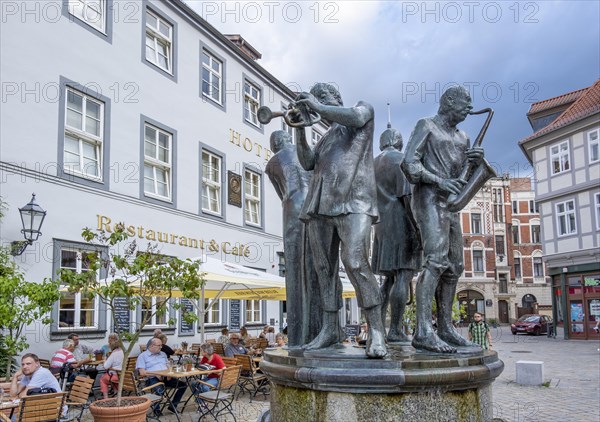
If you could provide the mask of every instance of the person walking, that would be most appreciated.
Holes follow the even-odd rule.
[[[481,346],[485,350],[492,349],[492,342],[491,331],[489,326],[483,319],[483,314],[475,311],[474,317],[474,321],[471,322],[468,327],[468,340],[472,342]]]

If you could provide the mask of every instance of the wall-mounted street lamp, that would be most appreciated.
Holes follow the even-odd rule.
[[[21,241],[13,241],[11,244],[11,255],[16,256],[21,255],[27,247],[37,240],[41,234],[41,229],[46,213],[35,201],[35,194],[32,194],[32,197],[29,203],[19,209],[22,222],[22,228],[21,233],[23,233],[25,240]]]

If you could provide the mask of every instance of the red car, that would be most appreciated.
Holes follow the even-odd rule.
[[[552,327],[552,319],[548,316],[536,314],[526,314],[519,318],[516,322],[511,325],[511,331],[514,336],[518,333],[527,333],[535,335],[538,335],[547,333],[548,329]]]

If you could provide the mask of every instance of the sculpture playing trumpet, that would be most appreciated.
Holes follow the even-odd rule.
[[[470,161],[465,164],[459,178],[465,182],[459,195],[450,194],[448,198],[448,210],[452,212],[457,212],[463,209],[468,203],[490,178],[497,176],[495,171],[484,158],[479,166],[475,167]],[[491,108],[486,108],[481,110],[468,112],[471,115],[475,115],[489,113],[484,124],[472,146],[473,148],[480,147],[486,132],[492,119],[494,112]]]
[[[306,127],[311,126],[317,123],[321,120],[321,116],[304,104],[298,104],[293,102],[289,104],[287,109],[283,111],[273,111],[266,106],[260,107],[257,112],[257,117],[260,123],[267,124],[273,119],[278,117],[282,117],[288,126],[295,127]]]

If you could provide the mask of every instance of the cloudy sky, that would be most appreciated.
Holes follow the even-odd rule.
[[[531,103],[591,85],[600,77],[600,1],[483,1],[427,2],[420,1],[226,2],[185,0],[202,16],[223,33],[239,33],[262,54],[261,65],[294,90],[308,90],[317,80],[338,84],[346,106],[362,99],[374,104],[376,114],[376,140],[387,125],[387,102],[391,104],[391,124],[401,131],[406,143],[418,118],[435,114],[440,94],[448,84],[463,83],[471,93],[475,109],[493,107],[495,115],[483,144],[488,159],[500,173],[509,172],[513,177],[531,175],[532,171],[517,145],[518,141],[532,133],[526,115]],[[461,125],[474,139],[483,123],[484,116],[471,116]]]

